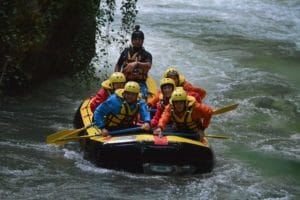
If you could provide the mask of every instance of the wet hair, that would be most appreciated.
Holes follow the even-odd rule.
[[[134,32],[132,34],[131,38],[132,40],[138,38],[142,39],[143,41],[144,39],[144,34],[141,30],[140,32],[140,26],[139,25],[135,25]]]

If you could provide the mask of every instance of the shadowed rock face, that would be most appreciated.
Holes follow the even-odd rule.
[[[73,74],[81,70],[88,68],[89,64],[95,53],[96,14],[99,7],[100,0],[63,0],[59,1],[43,0],[20,1],[4,0],[0,4],[0,90],[5,94],[9,94],[16,93],[32,86],[46,80]]]

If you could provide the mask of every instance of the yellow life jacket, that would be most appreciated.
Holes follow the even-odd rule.
[[[121,110],[119,114],[115,115],[112,114],[106,117],[106,123],[108,128],[113,128],[111,129],[118,128],[126,128],[130,127],[135,124],[136,124],[137,120],[137,116],[139,112],[140,108],[139,102],[133,110],[131,110],[129,104],[124,100],[123,95],[124,89],[120,89],[115,91],[116,95],[121,99],[123,103],[122,104]]]
[[[101,83],[101,86],[105,89],[109,90],[113,90],[113,87],[111,81],[108,79],[104,81]]]
[[[172,105],[171,112],[171,118],[174,123],[175,123],[177,130],[182,131],[196,132],[194,131],[202,126],[202,124],[199,124],[199,123],[192,120],[192,111],[194,107],[195,102],[195,98],[188,98],[187,103],[187,108],[183,116],[181,117],[180,118],[177,114],[176,116],[173,106]]]
[[[139,52],[134,53],[131,57],[130,52],[131,51],[128,51],[127,62],[127,64],[135,61],[139,61],[141,59],[139,55]]]
[[[126,77],[126,81],[137,81],[141,80],[145,81],[147,78],[147,74],[144,70],[144,69],[140,67],[136,67],[136,69],[130,70],[123,70],[123,74],[124,73]],[[131,56],[130,53],[130,51],[128,51],[127,62],[126,60],[125,66],[129,63],[142,60],[141,59],[141,56],[139,55],[139,51],[135,53]]]

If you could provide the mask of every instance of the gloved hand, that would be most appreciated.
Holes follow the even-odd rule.
[[[152,127],[156,127],[158,125],[158,121],[157,120],[153,118],[151,121],[151,125]]]
[[[149,131],[151,128],[150,124],[147,122],[143,124],[142,127],[143,130]]]
[[[101,134],[103,137],[108,136],[108,130],[104,128],[102,129],[101,130]]]
[[[125,72],[132,72],[135,67],[137,66],[137,62],[136,61],[134,62],[128,63],[124,69]]]
[[[162,129],[160,128],[158,128],[154,130],[153,133],[155,135],[161,135],[162,133]]]
[[[205,136],[204,130],[199,129],[197,132],[198,136],[199,134],[200,141],[203,140],[203,139]]]

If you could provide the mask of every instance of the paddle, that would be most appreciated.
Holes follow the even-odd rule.
[[[152,94],[150,95],[155,95],[157,91],[157,86],[155,80],[150,76],[148,76],[146,80],[146,82],[148,89],[148,93]]]
[[[138,127],[135,127],[124,129],[112,131],[109,131],[109,135],[114,136],[118,135],[123,133],[136,131],[141,130],[142,130],[144,129],[140,126],[136,126]]]
[[[162,135],[165,136],[175,136],[184,137],[192,139],[198,139],[198,135],[194,133],[190,133],[174,132],[162,132]],[[229,139],[229,137],[221,135],[205,135],[205,137],[209,138],[224,139]]]
[[[94,135],[87,135],[75,137],[59,138],[53,142],[53,144],[62,145],[72,140],[77,140],[89,138],[99,136],[103,136],[100,134],[96,134]],[[129,132],[133,131],[144,130],[140,127],[135,127],[126,129],[112,131],[110,131],[108,135],[115,136],[119,135],[125,132]],[[162,135],[167,136],[177,136],[186,137],[188,138],[192,136],[191,134],[185,133],[174,132],[172,133],[165,133]],[[206,135],[204,136],[210,138],[225,139],[229,139],[229,137],[220,135]]]
[[[69,130],[65,130],[54,133],[48,136],[46,140],[47,144],[55,144],[55,141],[59,141],[57,140],[62,139],[64,138],[77,136],[79,133],[95,125],[93,124],[91,124],[87,126],[79,129]]]
[[[57,144],[62,145],[68,142],[69,141],[73,140],[77,140],[89,138],[99,136],[103,136],[100,134],[97,134],[93,135],[87,135],[74,137],[60,138],[59,140],[59,138],[53,142],[53,144]],[[65,141],[66,142],[61,142],[61,141]]]
[[[74,137],[73,135],[71,136],[62,137],[58,138],[52,139],[48,141],[48,137],[47,140],[47,144],[52,144],[63,145],[72,140],[77,140],[89,138],[97,136],[102,136],[99,132],[98,134],[92,135],[87,135]],[[140,127],[135,127],[131,128],[123,129],[120,130],[110,131],[108,134],[111,136],[119,135],[123,133],[136,131],[140,130],[144,130]],[[87,129],[86,127],[83,128]],[[85,129],[81,128],[83,129],[82,131]]]
[[[217,115],[220,114],[233,110],[237,108],[239,104],[237,103],[238,104],[234,104],[226,106],[217,110],[215,110],[213,111],[213,115]]]

